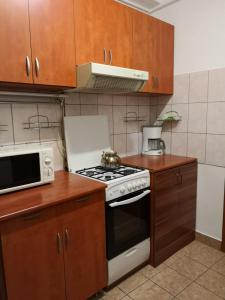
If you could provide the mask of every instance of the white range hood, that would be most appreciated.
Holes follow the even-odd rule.
[[[147,71],[143,71],[132,69],[125,68],[102,64],[94,63],[86,63],[88,64],[79,65],[77,68],[77,86],[76,91],[83,91],[92,92],[99,93],[97,92],[106,93],[119,93],[136,92],[142,89],[146,82],[149,78],[149,74]]]

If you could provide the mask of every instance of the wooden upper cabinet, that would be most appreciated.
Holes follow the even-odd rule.
[[[63,253],[59,243],[57,246],[57,234],[60,229],[58,226],[57,219],[54,218],[54,208],[51,211],[27,216],[14,221],[10,221],[1,228],[1,232],[2,252],[6,286],[8,300],[47,300],[52,299],[57,300],[61,300],[65,299],[65,285]]]
[[[29,25],[28,4],[28,0],[9,0],[5,1],[1,0],[0,3],[0,81],[4,82],[25,83],[33,83],[32,70],[30,70],[30,76],[29,76],[26,63],[32,63],[31,58],[30,38]],[[29,61],[26,62],[26,56]]]
[[[174,27],[171,25],[147,15],[137,11],[133,11],[133,67],[137,69],[144,70],[149,72],[149,80],[142,91],[161,94],[173,94],[173,76],[174,54],[173,50],[174,48]]]
[[[30,23],[31,37],[31,43],[33,62],[33,71],[34,83],[38,84],[53,85],[57,86],[74,87],[75,85],[75,57],[74,34],[73,0],[30,0],[29,3]]]
[[[106,26],[108,15],[107,17],[106,0],[75,0],[74,3],[75,30],[76,46],[76,64],[78,65],[90,62],[102,63],[106,63],[107,49],[106,50],[107,30]]]
[[[108,34],[107,38],[109,61],[107,62],[113,65],[116,66],[131,68],[132,56],[132,9],[124,5],[112,0],[107,0],[107,11],[108,9],[107,18],[107,25],[108,31],[107,29]]]
[[[76,54],[76,65],[92,62],[107,64],[124,67],[131,67],[132,43],[132,18],[131,9],[113,0],[75,0],[75,20]]]

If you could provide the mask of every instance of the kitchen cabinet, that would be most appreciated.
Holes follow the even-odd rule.
[[[140,12],[133,10],[132,16],[133,16],[133,64],[132,68],[149,71],[149,79],[142,92],[149,92],[157,94],[173,94],[173,82],[174,50],[174,27],[171,25]]]
[[[152,234],[153,250],[151,258],[152,264],[156,266],[195,238],[196,205],[197,175],[197,163],[191,163],[193,164],[188,164],[175,168],[170,169],[166,171],[154,173],[151,175],[152,185],[152,197],[151,199],[154,212],[152,216]]]
[[[9,0],[0,2],[0,42],[3,48],[1,51],[0,60],[1,64],[0,77],[0,82],[19,83],[29,83],[33,84],[71,87],[75,86],[74,28],[73,13],[73,0],[60,1],[60,0],[53,1],[47,0]]]
[[[21,300],[28,299],[39,300],[60,299],[58,300],[69,299],[84,300],[97,292],[107,285],[105,237],[104,200],[104,190],[85,197],[73,200],[69,202],[35,213],[26,215],[4,223],[1,228],[1,243],[2,259],[7,297],[8,300]]]
[[[90,62],[102,63],[107,64],[111,64],[116,66],[127,67],[131,67],[132,43],[132,17],[130,8],[115,1],[111,0],[89,0],[85,1],[81,0],[75,0],[74,10],[75,20],[76,59],[76,64],[78,65]]]

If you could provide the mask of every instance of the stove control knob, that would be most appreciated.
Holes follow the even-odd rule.
[[[124,194],[126,192],[126,188],[123,186],[121,186],[120,191],[121,194]]]
[[[129,192],[132,191],[133,186],[130,184],[129,183],[127,187]]]
[[[47,157],[46,156],[44,162],[46,165],[50,165],[52,162],[51,158]]]
[[[137,185],[135,181],[133,184],[133,189],[136,189],[137,187]]]

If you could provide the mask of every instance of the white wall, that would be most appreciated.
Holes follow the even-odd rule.
[[[154,13],[153,16],[175,25],[175,74],[190,73],[192,72],[220,68],[225,66],[225,39],[224,35],[225,25],[225,0],[181,0]]]

